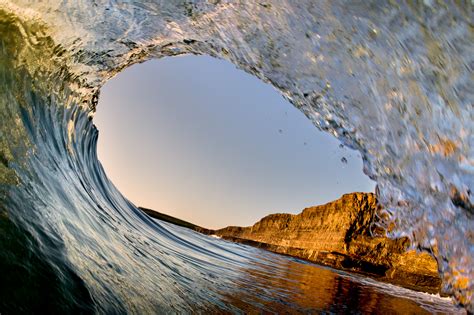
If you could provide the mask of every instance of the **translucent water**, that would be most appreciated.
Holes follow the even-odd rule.
[[[0,0],[0,236],[2,277],[0,286],[3,306],[20,305],[27,311],[33,306],[39,309],[109,312],[204,309],[245,310],[246,304],[264,308],[265,303],[244,298],[231,302],[224,297],[237,297],[254,284],[260,297],[285,305],[276,287],[254,280],[235,286],[235,279],[243,279],[242,268],[251,268],[253,274],[276,267],[258,255],[219,242],[202,244],[198,236],[183,238],[172,228],[150,221],[119,193],[106,177],[96,155],[97,132],[92,120],[101,85],[128,65],[151,59],[188,53],[209,55],[226,59],[271,84],[320,128],[333,134],[346,145],[359,151],[364,159],[364,172],[378,183],[377,193],[388,214],[387,222],[393,236],[409,235],[417,248],[432,252],[438,261],[446,293],[473,312],[473,241],[473,90],[473,35],[472,2],[435,2],[403,3],[372,1],[217,1],[58,1]]]

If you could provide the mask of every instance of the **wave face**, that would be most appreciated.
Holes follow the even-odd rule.
[[[409,236],[417,248],[431,252],[438,261],[446,292],[472,312],[474,287],[473,128],[474,81],[472,75],[474,60],[471,2],[398,4],[375,1],[245,1],[239,4],[232,1],[153,1],[121,2],[101,0],[59,1],[0,0],[0,214],[2,283],[1,294],[6,308],[28,296],[22,307],[28,312],[28,305],[44,306],[53,310],[93,312],[149,312],[158,308],[172,312],[194,308],[234,311],[269,303],[250,299],[248,291],[276,302],[284,294],[255,279],[270,267],[276,271],[267,277],[278,276],[280,271],[275,256],[269,257],[220,242],[210,243],[197,236],[183,237],[175,228],[151,221],[122,196],[108,180],[96,156],[97,131],[92,120],[100,88],[106,81],[128,66],[151,59],[182,54],[204,54],[229,60],[237,66],[271,84],[320,128],[331,133],[346,145],[361,152],[364,162],[364,172],[378,183],[377,194],[386,209],[384,216],[393,236]],[[228,299],[241,296],[238,303]]]

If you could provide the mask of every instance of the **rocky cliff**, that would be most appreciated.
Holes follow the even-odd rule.
[[[213,233],[225,239],[260,247],[272,251],[305,259],[340,269],[354,271],[372,275],[380,280],[389,282],[413,289],[433,293],[439,293],[441,281],[438,275],[437,263],[428,253],[418,253],[414,250],[408,251],[409,243],[407,238],[392,240],[383,235],[373,236],[374,226],[377,219],[376,213],[379,208],[375,195],[371,193],[352,193],[343,195],[340,199],[323,205],[306,208],[298,215],[286,214],[272,214],[265,217],[251,227],[229,227],[218,230]]]

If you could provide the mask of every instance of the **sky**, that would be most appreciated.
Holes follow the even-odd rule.
[[[271,86],[237,68],[229,62],[205,56],[181,56],[150,61],[130,67],[109,81],[102,89],[94,122],[99,130],[98,155],[107,175],[123,194],[136,205],[153,209],[208,228],[220,228],[230,225],[249,226],[269,213],[298,213],[306,207],[325,203],[339,198],[342,194],[357,191],[374,191],[375,183],[362,173],[362,162],[358,152],[339,146],[339,141],[330,135],[320,131],[299,111],[288,102]],[[340,161],[344,157],[347,163]]]

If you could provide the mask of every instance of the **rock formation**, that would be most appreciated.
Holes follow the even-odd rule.
[[[265,249],[270,251],[304,259],[342,270],[362,273],[383,281],[420,291],[432,293],[440,293],[441,282],[438,272],[437,263],[429,254],[408,250],[410,244],[408,238],[392,239],[387,238],[382,230],[376,228],[377,218],[376,214],[380,208],[373,193],[351,193],[344,195],[339,199],[326,204],[307,208],[297,215],[282,213],[268,215],[250,227],[243,227],[231,226],[217,230],[207,229],[153,210],[144,208],[139,208],[152,217],[191,229],[204,234],[219,236],[224,239]]]
[[[343,195],[340,199],[323,205],[306,208],[299,214],[272,214],[265,217],[251,227],[238,227],[232,226],[217,230],[212,233],[225,239],[263,248],[275,252],[297,257],[339,269],[359,272],[370,275],[378,279],[416,290],[433,293],[439,293],[441,283],[436,262],[428,253],[419,253],[414,250],[408,251],[409,245],[409,240],[405,238],[393,240],[386,237],[382,234],[374,236],[376,213],[379,208],[375,195],[371,193],[353,193]]]

